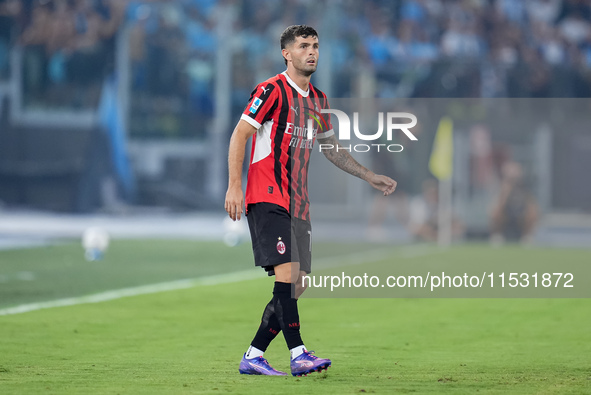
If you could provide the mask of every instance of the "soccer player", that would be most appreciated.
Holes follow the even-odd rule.
[[[375,174],[356,162],[346,150],[336,150],[338,145],[331,124],[324,119],[322,125],[310,130],[309,113],[320,114],[320,109],[329,108],[325,94],[310,84],[311,75],[316,71],[319,55],[318,34],[312,27],[301,25],[287,27],[280,37],[281,50],[288,70],[257,85],[231,137],[229,149],[229,184],[225,201],[225,208],[232,220],[240,220],[244,211],[245,203],[241,182],[241,172],[246,144],[249,138],[253,137],[252,150],[246,190],[246,214],[251,234],[255,263],[275,277],[273,296],[264,309],[261,324],[239,367],[239,373],[261,375],[287,375],[271,367],[263,355],[271,341],[282,331],[291,355],[291,373],[295,377],[329,368],[331,360],[317,357],[305,347],[300,334],[300,323],[297,302],[305,288],[301,277],[311,272],[311,231],[307,185],[309,159],[315,140],[332,145],[336,149],[322,151],[326,157],[339,168],[366,181],[373,187],[388,195],[395,190],[396,182],[388,177]]]

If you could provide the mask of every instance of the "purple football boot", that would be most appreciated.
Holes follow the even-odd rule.
[[[327,359],[319,358],[313,355],[313,351],[305,351],[301,355],[295,358],[291,362],[291,372],[293,376],[305,376],[310,373],[315,372],[320,372],[323,370],[327,370],[331,365],[331,360]]]
[[[281,376],[287,375],[287,373],[279,371],[270,366],[267,360],[261,356],[251,359],[247,359],[245,353],[240,364],[239,369],[240,374],[258,375],[262,375]]]

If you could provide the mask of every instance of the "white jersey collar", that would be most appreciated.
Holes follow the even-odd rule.
[[[288,76],[287,71],[285,71],[281,74],[284,75],[287,81],[298,93],[304,97],[308,97],[310,91],[309,87],[307,91],[304,91]]]

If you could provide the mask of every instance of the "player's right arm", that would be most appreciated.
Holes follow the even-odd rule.
[[[278,107],[278,92],[273,84],[266,82],[258,85],[252,92],[248,103],[244,110],[240,120],[235,129],[230,140],[229,155],[229,180],[225,203],[225,208],[229,215],[234,220],[240,220],[241,216],[244,211],[244,195],[242,189],[242,167],[244,159],[246,144],[249,138],[253,136],[262,125],[270,119]]]
[[[234,221],[241,219],[241,216],[244,211],[244,196],[242,188],[242,169],[247,141],[251,137],[256,133],[257,129],[249,123],[244,120],[240,120],[234,130],[230,140],[228,159],[229,177],[228,188],[225,200],[225,209]]]

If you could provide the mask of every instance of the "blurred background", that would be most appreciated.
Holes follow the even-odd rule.
[[[427,168],[440,117],[450,116],[454,123],[453,227],[455,239],[586,246],[591,243],[591,133],[591,5],[586,0],[474,0],[326,1],[292,0],[279,2],[260,0],[0,0],[0,243],[8,247],[56,237],[77,237],[90,225],[101,225],[114,235],[184,237],[218,240],[234,230],[223,223],[223,204],[227,180],[227,146],[232,131],[255,84],[285,70],[279,47],[279,34],[290,24],[308,24],[319,30],[322,57],[312,82],[338,103],[338,98],[373,98],[417,111],[419,140],[399,154],[355,155],[366,166],[396,178],[400,187],[392,200],[382,200],[367,185],[332,168],[316,151],[310,183],[317,237],[346,237],[394,243],[435,240],[438,186]]]

